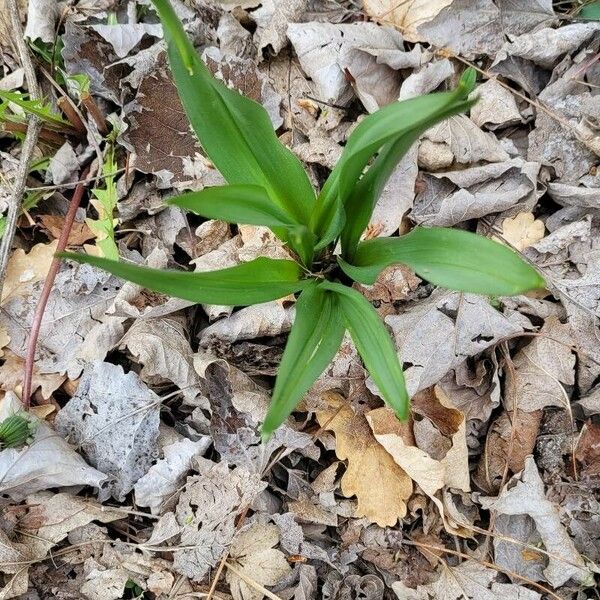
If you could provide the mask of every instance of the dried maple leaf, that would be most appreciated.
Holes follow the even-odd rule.
[[[531,212],[523,212],[511,217],[504,219],[502,223],[503,239],[509,243],[518,250],[522,250],[538,242],[544,237],[545,229],[545,225],[541,220],[537,220]]]
[[[375,439],[365,416],[355,413],[345,399],[333,392],[322,396],[327,403],[326,409],[317,411],[317,419],[323,428],[333,431],[336,436],[336,454],[340,459],[348,461],[348,466],[341,482],[342,493],[347,497],[356,495],[358,501],[357,516],[363,516],[382,527],[395,525],[398,519],[404,517],[407,511],[406,502],[412,493],[413,487],[411,479],[402,468],[398,466],[390,455]]]

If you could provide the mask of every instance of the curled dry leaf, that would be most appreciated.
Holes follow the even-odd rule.
[[[411,2],[397,2],[397,0],[365,0],[364,5],[365,11],[371,18],[384,24],[396,26],[407,40],[414,42],[428,40],[423,40],[418,32],[418,26],[431,20],[446,7],[452,4],[452,0],[418,0]]]
[[[20,500],[28,495],[42,490],[81,485],[88,485],[99,489],[103,488],[108,478],[105,474],[88,465],[80,455],[59,435],[47,424],[39,421],[31,444],[19,449],[13,447],[0,451],[0,494],[6,495],[14,500]],[[21,410],[23,406],[13,392],[8,392],[0,403],[0,421]]]
[[[136,483],[134,487],[136,504],[143,507],[149,507],[153,514],[159,514],[165,504],[175,496],[182,486],[185,476],[193,467],[193,459],[204,454],[212,442],[209,436],[205,436],[195,442],[185,438],[163,447],[163,457],[154,465]]]
[[[582,584],[590,584],[593,574],[577,550],[567,532],[561,524],[558,507],[545,498],[544,484],[538,472],[534,459],[530,456],[526,459],[524,470],[509,482],[497,498],[481,498],[482,507],[506,515],[529,515],[534,521],[548,554],[548,564],[544,572],[547,581],[556,588],[561,586],[570,579]]]
[[[484,451],[480,458],[474,478],[480,488],[489,493],[498,493],[506,468],[508,462],[509,473],[519,473],[524,467],[525,458],[533,453],[540,427],[542,416],[542,410],[528,411],[518,409],[514,411],[503,411],[493,422],[487,434]]]
[[[143,367],[139,374],[143,381],[150,383],[152,378],[158,377],[172,382],[180,388],[185,398],[192,399],[201,392],[201,383],[193,365],[192,349],[188,340],[184,319],[180,316],[172,315],[168,317],[152,319],[141,319],[134,322],[121,341],[120,348],[126,347]]]
[[[4,327],[0,325],[0,358],[4,357],[4,349],[8,344],[10,341],[10,337],[8,333]]]
[[[382,408],[370,411],[366,416],[375,438],[401,468],[432,500],[439,510],[448,531],[454,534],[470,535],[470,531],[465,529],[446,514],[443,501],[439,492],[445,487],[466,491],[470,490],[466,428],[464,415],[453,407],[450,400],[438,386],[417,394],[413,399],[413,412],[420,412],[435,427],[438,434],[433,443],[425,444],[429,446],[428,451],[417,446],[414,435],[409,424],[398,421],[390,409]],[[451,445],[440,459],[433,458],[432,453],[438,454],[444,437],[449,438]]]
[[[348,460],[347,470],[342,479],[341,486],[342,493],[347,497],[356,495],[358,502],[356,512],[358,516],[363,516],[382,527],[393,526],[407,513],[406,503],[413,490],[412,481],[405,471],[395,463],[392,457],[375,438],[364,415],[355,413],[348,402],[338,394],[330,393],[322,397],[327,403],[326,407],[316,413],[320,425],[325,429],[333,431],[336,436],[336,454],[342,460]]]

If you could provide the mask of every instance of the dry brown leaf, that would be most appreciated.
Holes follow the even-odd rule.
[[[4,358],[5,362],[0,367],[0,389],[6,391],[19,389],[22,384],[25,360],[8,350]],[[57,390],[66,380],[66,375],[54,373],[48,373],[40,374],[34,365],[32,376],[32,393],[41,388],[42,397],[46,400],[50,398],[53,392]],[[0,327],[0,348],[1,346],[1,333],[2,331]]]
[[[336,437],[336,454],[340,459],[348,461],[348,466],[341,482],[342,493],[347,497],[356,495],[358,501],[357,516],[363,516],[382,527],[395,525],[399,518],[404,517],[407,511],[406,502],[412,493],[413,488],[411,479],[376,440],[365,417],[354,412],[347,401],[337,393],[327,393],[322,398],[328,403],[325,409],[317,411],[317,419],[322,427],[335,433]]]
[[[545,225],[541,220],[535,219],[533,213],[529,212],[523,212],[511,217],[504,219],[502,223],[502,238],[509,243],[515,248],[520,251],[538,242],[544,237],[545,231]]]
[[[514,368],[507,371],[508,388],[511,392],[506,398],[507,409],[512,410],[514,406],[529,413],[550,406],[567,407],[569,401],[564,385],[572,385],[575,380],[575,356],[570,348],[573,342],[570,326],[561,323],[557,317],[552,316],[547,319],[538,336],[517,353],[513,361]]]
[[[524,467],[525,458],[533,452],[540,426],[542,415],[542,410],[527,412],[521,410],[515,411],[503,411],[491,426],[486,439],[485,450],[481,457],[474,475],[477,485],[488,493],[498,493],[504,474],[507,460],[509,473],[519,473]]]
[[[4,352],[3,350],[10,341],[10,337],[8,333],[4,327],[0,325],[0,357],[4,357]]]
[[[578,441],[576,452],[576,459],[581,465],[581,476],[585,478],[596,478],[600,477],[600,427],[596,425],[590,420],[585,426]]]
[[[364,11],[372,18],[384,24],[398,27],[406,40],[414,42],[421,41],[417,29],[421,25],[433,19],[443,9],[451,4],[453,0],[414,0],[410,2],[398,2],[398,0],[364,0]]]
[[[95,235],[86,223],[73,223],[69,236],[67,246],[82,246],[85,242],[94,239]],[[55,215],[41,215],[40,220],[43,226],[53,238],[58,239],[64,227],[65,219],[63,216]]]
[[[414,398],[417,410],[434,426],[439,436],[450,437],[450,446],[438,460],[431,455],[439,455],[439,447],[443,445],[440,438],[427,439],[427,451],[418,446],[408,424],[399,422],[395,417],[393,411],[387,408],[376,409],[367,414],[367,419],[376,439],[393,458],[403,471],[415,481],[427,496],[431,498],[438,508],[447,530],[453,534],[468,535],[468,531],[448,515],[439,493],[445,487],[457,488],[464,491],[469,491],[468,452],[466,442],[466,428],[464,415],[453,407],[449,399],[440,388],[436,386],[418,394]]]
[[[29,294],[34,283],[44,279],[56,252],[57,240],[49,244],[36,244],[28,254],[20,248],[14,251],[9,260],[5,276],[2,292],[1,303],[19,296],[25,296]]]

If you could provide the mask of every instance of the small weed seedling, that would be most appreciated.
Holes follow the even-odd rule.
[[[545,286],[541,276],[508,247],[462,230],[418,227],[401,237],[360,241],[379,196],[399,160],[428,127],[468,109],[474,102],[468,97],[475,84],[475,72],[467,69],[455,91],[432,94],[388,105],[365,118],[350,135],[341,158],[317,196],[299,160],[278,139],[264,108],[215,79],[194,49],[168,0],[153,0],[164,27],[172,73],[183,105],[203,148],[229,184],[171,198],[168,202],[207,218],[268,227],[289,247],[294,259],[285,260],[262,257],[231,268],[201,273],[150,269],[103,258],[74,254],[63,255],[79,262],[91,264],[150,289],[198,303],[242,306],[271,301],[297,292],[296,317],[280,365],[269,411],[261,428],[265,439],[284,421],[336,353],[347,329],[383,398],[402,420],[408,417],[409,405],[403,374],[391,337],[372,305],[350,285],[353,281],[371,285],[384,268],[397,263],[405,264],[425,280],[450,289],[488,295],[510,295]],[[333,254],[339,241],[341,256]]]

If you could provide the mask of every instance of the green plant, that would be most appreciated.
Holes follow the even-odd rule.
[[[8,417],[0,423],[0,449],[19,447],[25,444],[31,436],[35,428],[32,422],[25,413],[23,414],[16,413]]]
[[[115,240],[115,223],[114,214],[117,204],[117,190],[115,178],[117,167],[115,157],[114,140],[116,136],[112,135],[107,140],[102,171],[104,178],[102,188],[97,187],[92,190],[93,198],[90,202],[98,214],[98,219],[86,219],[87,224],[96,237],[96,245],[102,256],[112,260],[119,260],[118,250]]]
[[[267,437],[283,422],[335,354],[347,329],[350,333],[365,364],[385,400],[402,420],[408,416],[408,398],[401,369],[391,337],[371,304],[349,285],[351,280],[371,284],[384,267],[396,263],[406,264],[425,280],[456,290],[495,295],[515,294],[545,285],[536,271],[505,246],[464,231],[439,228],[417,228],[404,237],[360,241],[378,197],[398,161],[423,132],[437,122],[468,109],[474,103],[469,97],[475,83],[475,72],[467,69],[455,91],[433,94],[389,105],[363,119],[349,138],[341,158],[317,197],[299,160],[279,142],[264,108],[215,80],[192,46],[168,0],[153,0],[164,26],[172,73],[183,105],[202,146],[230,185],[190,192],[168,202],[208,218],[270,227],[287,245],[295,258],[288,260],[261,258],[224,270],[200,273],[156,270],[90,256],[64,254],[74,260],[91,264],[151,289],[199,303],[249,306],[299,292],[295,319],[281,362],[268,414],[262,426],[263,436]],[[342,256],[333,254],[339,240]]]

